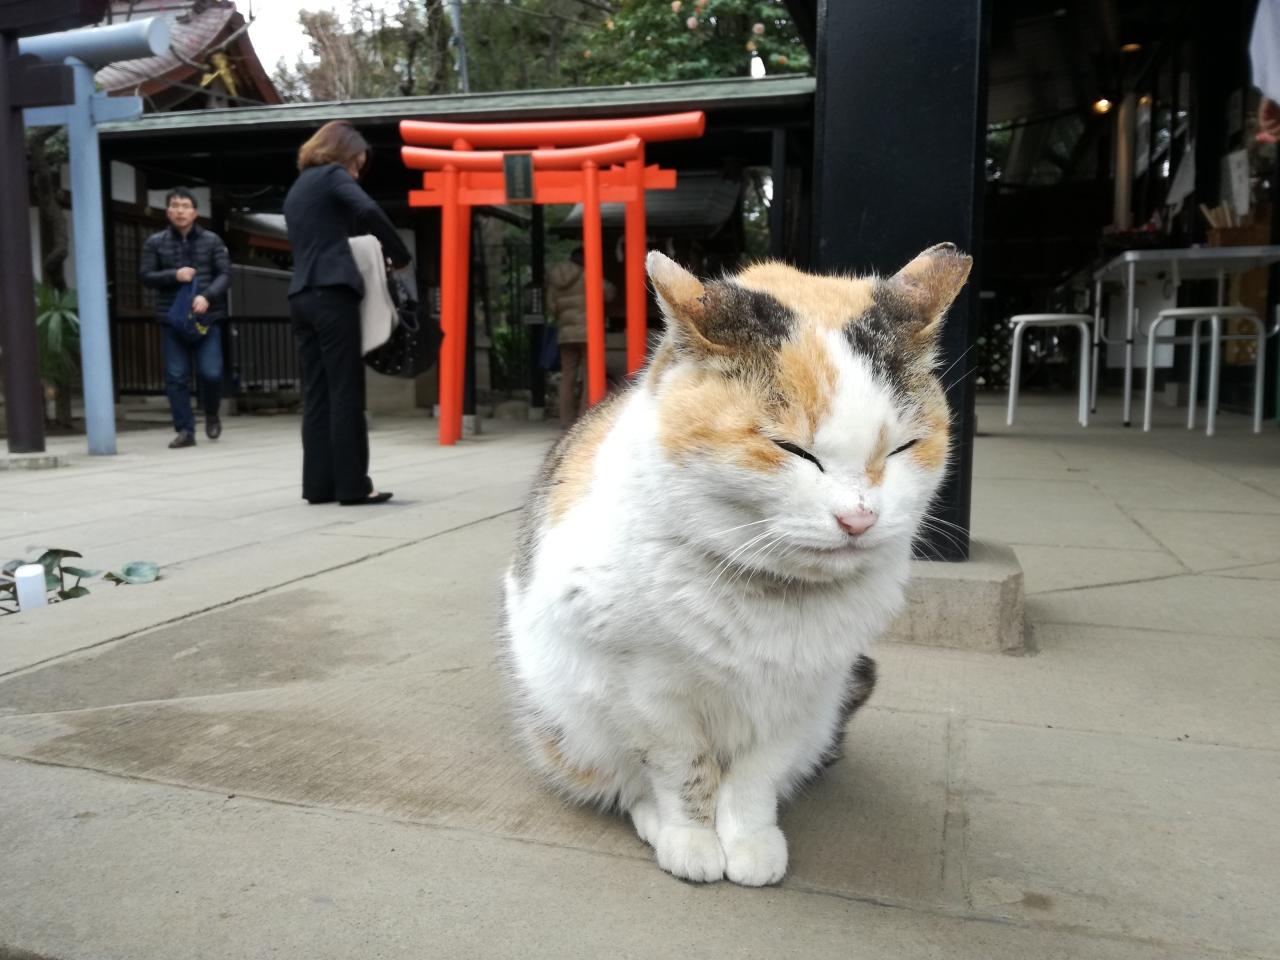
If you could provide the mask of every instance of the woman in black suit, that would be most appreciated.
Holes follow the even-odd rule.
[[[302,363],[303,393],[303,498],[312,504],[336,501],[343,505],[381,503],[391,498],[391,493],[376,491],[368,475],[369,449],[364,409],[365,383],[361,346],[360,304],[365,290],[348,243],[348,237],[370,233],[377,237],[392,265],[402,269],[412,257],[387,216],[357,183],[369,155],[368,143],[350,124],[338,121],[326,124],[300,148],[298,162],[300,174],[286,196],[283,208],[295,264],[289,291],[290,312]]]

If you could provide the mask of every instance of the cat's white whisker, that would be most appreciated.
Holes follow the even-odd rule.
[[[964,545],[962,541],[952,533],[945,528],[935,526],[931,523],[927,521],[922,521],[920,528],[934,533],[958,550],[962,549]]]
[[[947,374],[971,352],[978,346],[978,342],[976,341],[950,363],[947,368],[936,376],[940,381],[944,381]]]
[[[775,516],[753,521],[708,534],[708,538],[715,538],[747,527],[776,521],[780,518]]]
[[[739,579],[751,571],[751,562],[763,549],[767,549],[768,543],[758,545],[751,554],[737,561],[731,574],[718,594],[716,594],[716,599],[722,599]],[[757,544],[765,537],[755,538]]]
[[[709,586],[708,590],[714,589],[721,577],[732,565],[736,557],[755,544],[771,535],[771,531],[766,531],[753,537],[726,556],[717,566],[714,572],[716,577]]]

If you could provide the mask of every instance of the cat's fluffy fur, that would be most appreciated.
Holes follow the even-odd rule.
[[[944,473],[948,442],[946,401],[934,371],[934,344],[943,316],[967,278],[972,261],[947,244],[927,250],[890,279],[809,276],[777,262],[757,265],[732,278],[704,284],[659,253],[649,254],[648,270],[668,323],[667,335],[638,385],[594,409],[553,448],[526,511],[516,558],[506,580],[506,650],[521,736],[536,767],[568,798],[625,809],[663,868],[684,879],[766,885],[784,876],[788,851],[776,819],[778,802],[837,753],[845,719],[868,696],[876,674],[868,650],[901,606],[914,535]]]

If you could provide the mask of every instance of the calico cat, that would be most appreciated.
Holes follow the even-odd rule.
[[[760,885],[778,882],[787,868],[787,844],[777,824],[777,802],[837,755],[846,719],[870,694],[876,675],[868,649],[902,605],[913,538],[942,477],[948,454],[948,409],[935,369],[935,343],[945,313],[967,279],[972,260],[947,243],[928,249],[891,278],[812,276],[780,263],[759,263],[730,278],[703,283],[660,253],[649,253],[646,266],[667,322],[666,336],[637,384],[597,406],[553,447],[527,505],[514,562],[506,578],[505,652],[520,734],[536,768],[568,799],[625,810],[663,869],[685,879]]]

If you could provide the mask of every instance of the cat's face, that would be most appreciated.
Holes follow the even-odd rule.
[[[809,581],[829,581],[853,575],[887,549],[904,550],[910,543],[945,471],[948,448],[948,410],[934,367],[935,339],[944,314],[966,280],[972,261],[945,244],[924,252],[892,279],[811,276],[781,264],[759,264],[730,279],[704,284],[660,254],[649,254],[648,268],[669,323],[669,333],[648,374],[659,409],[659,444],[670,464],[671,502],[677,504],[686,537],[725,560],[728,572],[743,567]]]

